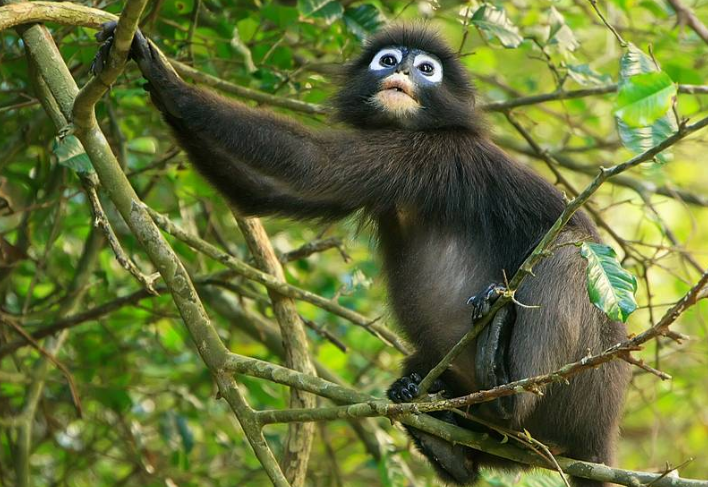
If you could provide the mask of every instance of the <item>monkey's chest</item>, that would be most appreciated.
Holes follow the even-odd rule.
[[[467,243],[454,236],[433,233],[414,238],[401,243],[399,249],[389,249],[396,254],[392,265],[387,262],[389,290],[393,307],[399,322],[411,339],[415,342],[441,349],[455,343],[469,329],[470,311],[467,301],[469,297],[485,288],[490,283],[490,272]]]

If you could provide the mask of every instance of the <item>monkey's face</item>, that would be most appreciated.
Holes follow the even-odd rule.
[[[335,100],[338,111],[338,118],[354,126],[365,129],[398,128],[418,130],[459,127],[465,128],[477,126],[474,117],[474,93],[467,74],[453,51],[436,35],[424,27],[403,25],[388,28],[371,39],[360,56],[345,68],[342,86]]]
[[[443,66],[438,57],[418,49],[409,49],[405,47],[387,47],[375,54],[368,68],[371,73],[377,80],[375,86],[378,90],[371,95],[370,100],[378,109],[405,125],[407,121],[415,119],[416,112],[422,108],[421,102],[426,90],[433,90],[443,81]]]

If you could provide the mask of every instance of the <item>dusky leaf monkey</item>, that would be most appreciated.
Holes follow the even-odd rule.
[[[397,320],[417,350],[406,359],[403,377],[393,384],[387,394],[394,402],[409,401],[418,394],[418,383],[461,338],[498,293],[505,274],[510,277],[562,212],[565,203],[560,192],[536,173],[514,161],[488,139],[469,76],[452,49],[425,26],[399,25],[386,28],[369,39],[360,55],[344,68],[343,85],[334,99],[336,118],[348,128],[314,130],[294,121],[223,97],[183,82],[141,33],[137,33],[130,52],[147,81],[146,89],[196,168],[244,215],[276,215],[298,219],[338,220],[359,211],[374,224],[383,258],[390,299]],[[608,348],[627,337],[623,324],[612,321],[590,303],[585,286],[585,264],[574,245],[558,247],[517,290],[517,300],[537,307],[506,306],[434,385],[449,398],[555,370],[562,365]],[[527,394],[505,397],[477,407],[476,412],[488,420],[513,429],[524,430],[571,458],[610,464],[628,377],[627,363],[615,361],[571,378],[569,384],[551,384],[542,396]],[[460,484],[474,484],[481,466],[509,467],[511,462],[408,428],[416,444],[444,479]],[[600,239],[588,216],[577,212],[559,236],[558,243]],[[111,45],[114,22],[96,36],[105,42],[93,65],[100,72]],[[448,413],[437,413],[440,418],[472,429],[479,428]],[[601,483],[575,478],[576,486],[596,486]]]

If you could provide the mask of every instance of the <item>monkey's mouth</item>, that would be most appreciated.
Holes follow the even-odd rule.
[[[386,93],[396,97],[401,96],[406,96],[417,102],[414,92],[410,83],[405,81],[401,79],[388,79],[384,80],[381,86],[380,94]]]
[[[421,106],[415,96],[413,86],[409,79],[399,74],[395,74],[381,82],[379,91],[375,95],[373,100],[383,110],[397,117],[404,117],[409,116],[416,112]]]

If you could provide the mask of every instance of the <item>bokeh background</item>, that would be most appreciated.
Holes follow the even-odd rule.
[[[141,27],[169,57],[225,82],[275,95],[271,101],[245,101],[283,113],[319,130],[329,127],[326,115],[282,108],[281,99],[309,102],[308,111],[321,112],[336,89],[338,67],[357,53],[363,39],[388,21],[430,21],[459,52],[478,89],[480,106],[541,94],[587,90],[587,95],[515,107],[511,115],[554,160],[550,168],[500,111],[486,115],[496,143],[570,194],[585,187],[599,167],[620,163],[672,133],[677,120],[702,118],[708,113],[708,44],[668,2],[659,0],[615,0],[598,2],[597,7],[627,46],[606,26],[591,2],[581,0],[481,2],[302,0],[297,1],[157,0],[149,2]],[[57,357],[72,373],[85,413],[78,419],[64,375],[52,366],[31,429],[31,468],[35,486],[197,486],[270,485],[227,404],[214,398],[215,388],[167,294],[135,301],[74,327]],[[0,31],[0,315],[35,330],[51,325],[66,296],[94,221],[76,171],[81,161],[63,148],[35,93],[22,43],[14,30]],[[623,266],[638,278],[637,308],[628,321],[633,334],[648,328],[688,290],[708,264],[708,133],[700,132],[676,145],[665,158],[644,164],[601,188],[589,205],[606,242],[615,249]],[[707,332],[708,304],[703,299],[671,328],[692,338],[680,344],[667,339],[650,342],[638,356],[674,378],[665,381],[636,367],[625,407],[616,465],[630,469],[656,471],[681,465],[681,476],[708,479],[708,357]],[[231,254],[249,260],[249,253],[226,205],[191,167],[141,87],[140,74],[132,63],[98,107],[98,119],[133,186],[148,205]],[[288,281],[395,327],[386,304],[385,286],[371,233],[354,219],[333,225],[266,219],[265,224],[277,251],[285,253],[317,239],[334,238],[343,245],[286,264]],[[439,485],[400,428],[378,419],[376,437],[386,448],[378,460],[370,454],[347,422],[318,423],[307,483],[312,486]],[[313,326],[307,331],[313,357],[347,383],[379,396],[399,374],[400,354],[360,328],[307,303],[298,303],[298,310]],[[198,288],[230,350],[280,364],[272,312],[261,287],[233,277]],[[611,84],[625,81],[620,71],[630,50],[645,61],[645,72],[664,73],[673,84],[700,86],[650,101],[659,114],[642,127],[629,127],[617,114],[620,101]],[[40,353],[29,346],[0,357],[0,419],[21,413]],[[108,247],[103,247],[90,277],[79,312],[102,306],[141,287],[119,264]],[[47,24],[79,87],[88,80],[88,69],[97,47],[91,28]],[[253,408],[286,408],[287,389],[243,376],[240,381]],[[107,198],[100,198],[126,252],[145,274],[155,271]],[[13,485],[17,430],[0,421],[0,485]],[[484,473],[490,485],[561,485],[557,474],[540,471],[524,475]],[[169,237],[170,241],[193,276],[205,276],[224,267]],[[281,453],[286,428],[272,425],[265,434],[277,454]],[[693,18],[708,23],[708,2],[684,0]],[[121,1],[79,2],[119,14]],[[0,325],[0,346],[19,339],[16,330]],[[248,320],[233,309],[248,309],[263,320]]]

